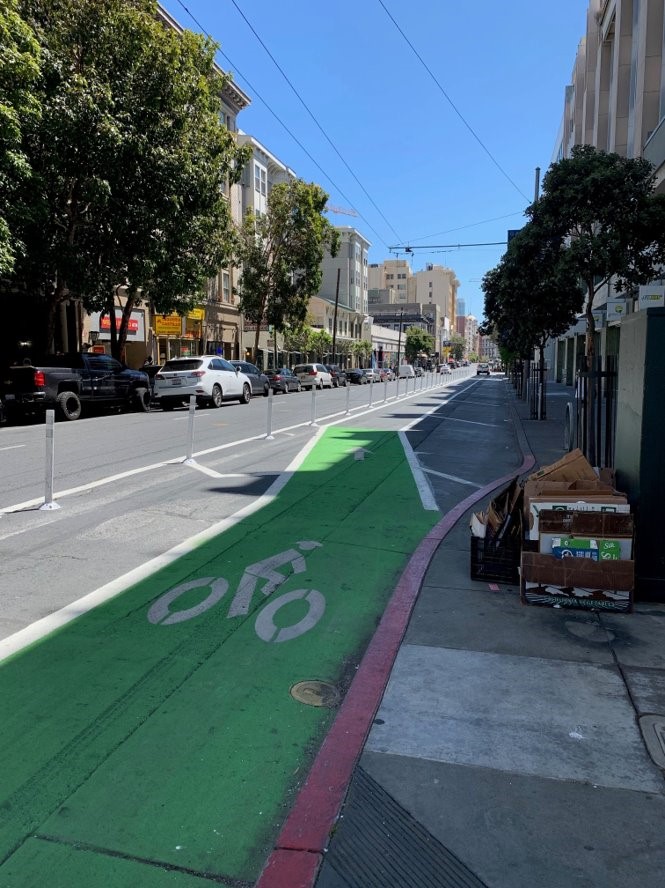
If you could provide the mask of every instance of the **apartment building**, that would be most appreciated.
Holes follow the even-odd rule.
[[[556,161],[569,156],[576,144],[587,144],[628,157],[644,157],[652,162],[657,172],[658,190],[665,191],[665,69],[664,0],[590,0],[587,11],[586,32],[578,47],[570,83],[565,87],[563,115],[552,159]],[[598,332],[597,353],[604,355],[618,355],[621,321],[640,309],[640,295],[617,294],[611,283],[596,295],[594,306]],[[571,383],[584,351],[585,323],[580,323],[558,340],[555,352],[550,355],[550,364],[556,367],[556,378]],[[649,307],[665,306],[665,281],[657,280],[649,288]]]
[[[337,255],[333,258],[327,250],[322,263],[323,276],[319,292],[310,302],[310,310],[315,328],[326,330],[332,337],[336,325],[336,349],[345,355],[352,341],[363,338],[363,326],[369,327],[369,297],[368,250],[372,244],[353,226],[336,226],[340,240]]]

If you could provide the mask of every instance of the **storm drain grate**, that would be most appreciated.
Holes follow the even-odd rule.
[[[665,716],[653,715],[647,715],[640,717],[639,722],[640,728],[649,754],[656,765],[662,769],[665,769]]]
[[[341,818],[337,825],[315,888],[488,888],[459,859],[436,839],[369,776],[362,768],[358,767],[355,772]]]

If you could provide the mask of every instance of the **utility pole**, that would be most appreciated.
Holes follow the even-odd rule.
[[[399,373],[399,367],[401,344],[402,328],[404,309],[402,308],[400,314],[399,333],[398,340],[397,360],[396,362],[398,375]]]
[[[332,343],[332,363],[336,365],[336,342],[337,322],[338,306],[340,282],[341,267],[338,267],[337,272],[336,288],[334,308]]]

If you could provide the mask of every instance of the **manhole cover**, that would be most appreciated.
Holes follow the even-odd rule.
[[[639,724],[649,753],[656,765],[665,770],[665,716],[653,715],[646,715],[639,718]]]
[[[313,706],[326,707],[331,707],[336,705],[339,701],[339,693],[335,686],[329,683],[317,680],[309,680],[299,682],[292,686],[290,692],[293,698],[302,703]]]

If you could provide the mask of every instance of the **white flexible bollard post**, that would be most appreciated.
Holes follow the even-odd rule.
[[[194,437],[194,422],[196,406],[196,399],[195,395],[190,395],[189,402],[188,427],[187,442],[187,454],[184,463],[187,464],[193,464],[196,462],[193,457]]]
[[[373,378],[370,382],[370,386],[369,397],[368,407],[372,408],[373,396],[374,383]]]
[[[311,416],[310,425],[314,428],[318,427],[316,421],[316,386],[313,384],[311,387]]]
[[[350,414],[350,392],[351,384],[347,377],[346,387],[345,385],[346,391],[346,403],[345,414],[348,415]]]
[[[266,440],[274,440],[274,436],[272,434],[272,420],[273,398],[273,388],[270,384],[268,395],[267,423]],[[286,384],[288,387],[288,382]]]
[[[60,509],[60,505],[53,500],[54,472],[54,424],[55,414],[53,409],[46,410],[46,453],[45,476],[45,498],[40,510],[55,510]]]

